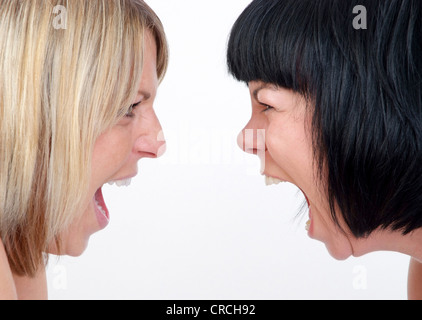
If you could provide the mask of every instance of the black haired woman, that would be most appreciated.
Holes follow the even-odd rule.
[[[287,181],[299,187],[305,195],[309,209],[309,220],[306,227],[311,238],[324,242],[331,255],[340,260],[379,250],[397,251],[412,256],[409,275],[409,299],[422,298],[422,2],[418,0],[324,0],[255,0],[245,10],[233,27],[228,48],[228,66],[235,78],[248,84],[252,101],[252,118],[238,138],[243,150],[260,156],[268,183]]]

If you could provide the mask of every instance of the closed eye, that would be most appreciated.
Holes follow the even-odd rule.
[[[264,104],[261,103],[261,106],[265,109],[261,111],[264,113],[267,112],[273,109],[274,109],[274,108],[268,105]]]
[[[128,111],[125,116],[129,118],[133,118],[134,117],[134,113],[133,113],[136,108],[143,102],[141,101],[137,103],[130,106],[128,110]]]

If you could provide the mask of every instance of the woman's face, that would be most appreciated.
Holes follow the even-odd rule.
[[[334,222],[331,216],[326,195],[315,178],[317,172],[314,168],[311,127],[312,116],[307,107],[306,101],[299,95],[289,90],[260,82],[249,82],[252,104],[252,118],[238,137],[238,144],[245,152],[257,154],[261,160],[262,166],[261,173],[265,175],[267,184],[278,183],[279,181],[292,183],[302,190],[308,202],[310,219],[307,223],[306,228],[310,237],[324,242],[331,255],[338,259],[345,259],[353,254],[351,242],[353,237],[348,233],[342,232]],[[348,230],[343,221],[339,222],[344,230]]]
[[[115,126],[100,136],[95,143],[92,159],[92,168],[89,191],[84,203],[85,210],[81,218],[74,222],[61,238],[62,254],[77,256],[83,253],[87,246],[89,238],[92,234],[105,228],[109,221],[109,212],[105,205],[101,190],[103,185],[110,182],[114,182],[118,185],[125,185],[130,183],[130,179],[137,175],[137,162],[142,158],[159,158],[165,151],[165,142],[161,126],[153,108],[154,100],[156,96],[158,85],[156,62],[157,52],[155,41],[149,32],[146,38],[145,46],[143,72],[138,95],[133,104],[138,106]]]

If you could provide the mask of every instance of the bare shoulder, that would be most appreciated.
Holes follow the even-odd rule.
[[[411,300],[422,300],[422,263],[421,263],[416,260],[412,258],[410,264],[409,268],[408,287],[408,298]]]
[[[45,266],[40,267],[37,273],[34,277],[21,276],[14,275],[11,270],[4,246],[0,238],[0,300],[44,300],[48,299],[47,284]]]
[[[12,274],[3,244],[0,238],[0,300],[17,300],[17,295],[15,286]]]

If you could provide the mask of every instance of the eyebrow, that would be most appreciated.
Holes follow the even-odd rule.
[[[146,101],[150,99],[151,98],[151,94],[148,92],[144,91],[140,90],[142,91],[138,91],[138,95],[142,96],[143,97],[143,101]]]

